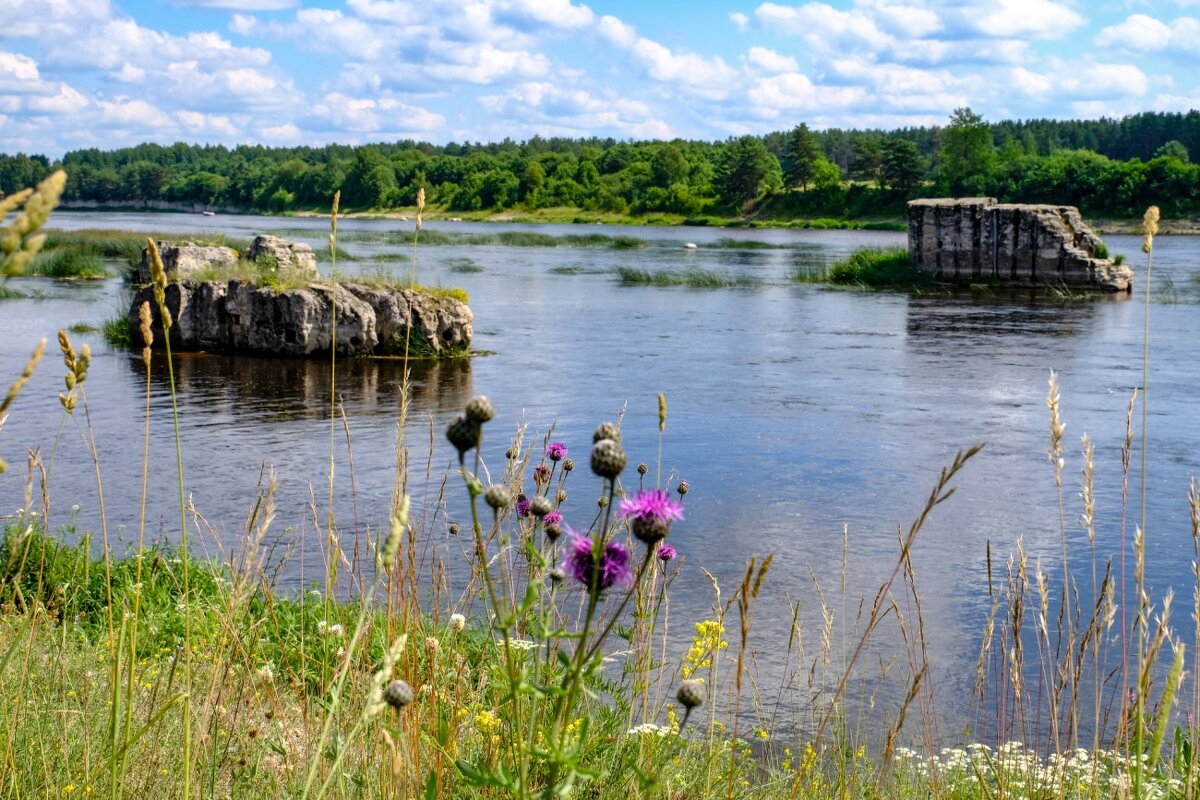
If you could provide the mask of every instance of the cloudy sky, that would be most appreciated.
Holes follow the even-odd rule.
[[[1200,0],[834,0],[830,2],[758,2],[694,0],[363,0],[0,0],[0,152],[35,152],[55,156],[80,147],[112,148],[144,142],[261,143],[273,145],[370,142],[414,138],[440,143],[549,135],[716,139],[795,126],[888,128],[943,123],[954,108],[968,105],[988,119],[1120,116],[1146,110],[1185,111],[1200,105]]]

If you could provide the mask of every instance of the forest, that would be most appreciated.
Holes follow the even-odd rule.
[[[1120,119],[987,121],[968,108],[961,108],[942,126],[891,130],[811,130],[803,122],[790,130],[718,141],[631,141],[534,137],[524,142],[434,144],[411,141],[354,146],[290,147],[146,144],[115,150],[84,149],[66,153],[59,162],[42,155],[0,154],[0,195],[34,184],[55,167],[65,167],[69,178],[64,200],[76,206],[142,206],[165,203],[179,208],[278,213],[324,209],[339,188],[345,210],[378,211],[414,206],[419,187],[426,188],[428,202],[449,212],[533,211],[554,208],[634,216],[662,212],[692,219],[709,216],[787,218],[810,216],[862,219],[897,217],[906,200],[920,197],[989,195],[1008,202],[1038,202],[1076,205],[1086,214],[1119,217],[1139,216],[1147,204],[1158,204],[1168,216],[1200,212],[1200,165],[1190,163],[1189,153],[1200,152],[1200,111],[1137,114]]]

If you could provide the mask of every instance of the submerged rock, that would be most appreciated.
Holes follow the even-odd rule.
[[[202,281],[180,280],[166,286],[166,305],[174,321],[170,331],[172,348],[182,351],[206,350],[292,357],[324,356],[336,347],[336,353],[353,356],[403,355],[406,341],[413,357],[438,357],[466,353],[472,338],[473,314],[465,304],[452,298],[437,297],[405,289],[380,289],[354,284],[313,283],[303,288],[281,289],[240,281]],[[162,325],[151,287],[142,287],[134,297],[128,316],[135,346],[142,346],[137,314],[143,300],[150,303],[155,346],[163,343]]]
[[[1097,235],[1089,228],[1076,208],[1069,206],[1022,204],[999,204],[992,198],[978,198],[913,200],[908,203],[908,250],[914,264],[943,280],[959,282],[992,281],[1015,287],[1073,287],[1128,292],[1132,287],[1133,270],[1107,257],[1106,249]]]

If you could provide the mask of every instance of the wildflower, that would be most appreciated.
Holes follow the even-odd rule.
[[[460,632],[465,629],[466,621],[464,615],[457,613],[452,613],[449,618],[449,625],[450,629],[456,632]]]
[[[397,679],[390,682],[385,688],[383,692],[383,699],[389,705],[398,710],[412,703],[415,698],[414,693],[411,687],[406,681]]]
[[[643,462],[637,465],[637,471],[640,476],[645,476],[648,471],[648,465]]]
[[[681,496],[687,494],[690,488],[688,482],[684,480],[680,481],[677,487],[677,491]]]
[[[562,524],[563,520],[562,514],[557,509],[552,509],[543,516],[543,521],[546,526],[558,526]]]
[[[667,536],[672,520],[682,519],[682,505],[670,499],[667,491],[655,489],[639,491],[636,497],[622,499],[620,507],[621,514],[632,519],[631,527],[634,534],[638,539],[649,545],[659,541]]]
[[[597,443],[603,440],[609,440],[620,441],[620,432],[616,425],[610,422],[606,422],[598,426],[593,435],[593,442]]]
[[[600,476],[611,480],[620,475],[627,463],[627,455],[618,440],[605,438],[597,442],[593,448],[591,455],[591,465],[593,472]]]
[[[493,510],[498,512],[507,506],[511,500],[510,494],[502,487],[497,485],[493,485],[488,487],[485,493],[484,498],[487,503]]]
[[[707,693],[703,681],[699,679],[690,679],[682,682],[677,692],[676,698],[688,711],[703,704]]]
[[[673,728],[666,726],[659,726],[652,723],[643,723],[627,731],[627,735],[656,735],[661,737],[666,736],[674,732]]]
[[[609,541],[604,546],[604,551],[598,559],[594,552],[597,542],[590,538],[573,535],[567,547],[563,565],[564,571],[574,579],[592,589],[594,580],[597,589],[602,591],[614,585],[626,585],[632,581],[632,573],[629,565],[630,553],[623,545],[615,541]]]
[[[459,414],[452,419],[448,425],[446,432],[447,439],[457,450],[461,456],[467,451],[478,446],[482,433],[481,424],[477,421],[471,420],[464,414]]]
[[[257,678],[264,683],[273,683],[274,675],[273,669],[269,663],[261,665],[257,671]]]
[[[534,479],[537,484],[542,485],[546,484],[549,482],[551,475],[551,468],[543,463],[537,465],[534,469]]]
[[[441,646],[440,641],[435,637],[431,636],[426,639],[425,645],[427,649],[432,656],[436,656],[440,652]]]
[[[552,506],[548,498],[541,496],[536,496],[530,503],[529,512],[538,518],[544,518],[552,511]]]
[[[565,573],[563,569],[559,567],[555,567],[548,571],[548,576],[551,581],[557,584],[562,582],[565,578]]]
[[[516,507],[518,517],[527,517],[529,514],[531,505],[531,501],[523,496],[518,501]]]
[[[494,418],[495,414],[495,410],[491,402],[486,396],[479,395],[470,399],[465,406],[465,415],[467,419],[478,424],[481,424]]]
[[[677,557],[677,553],[674,547],[668,543],[663,542],[659,545],[656,552],[656,555],[659,560],[664,563],[671,561]]]
[[[572,472],[575,466],[575,463],[573,459],[567,458],[563,463],[563,468],[565,472]]]
[[[546,449],[546,454],[549,459],[554,462],[560,461],[566,457],[568,453],[568,449],[564,443],[560,442],[551,442]]]

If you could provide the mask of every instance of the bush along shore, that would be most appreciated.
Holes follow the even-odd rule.
[[[174,544],[156,547],[147,538],[144,512],[128,552],[118,551],[104,513],[95,532],[54,524],[65,501],[43,489],[54,464],[34,450],[27,464],[24,507],[5,518],[0,568],[0,793],[7,797],[66,796],[148,797],[701,798],[1192,798],[1198,784],[1196,694],[1184,689],[1186,635],[1173,627],[1169,597],[1153,602],[1144,582],[1145,526],[1130,535],[1130,565],[1101,550],[1095,535],[1093,446],[1084,439],[1080,493],[1093,581],[1085,588],[1069,579],[1077,542],[1060,514],[1063,560],[1060,586],[1018,550],[988,586],[993,605],[981,636],[977,689],[980,713],[1004,739],[942,750],[912,552],[926,521],[954,493],[954,482],[983,446],[969,447],[945,466],[914,519],[900,534],[890,573],[843,630],[819,586],[814,594],[824,623],[813,641],[802,626],[798,604],[785,631],[756,614],[774,558],[747,555],[741,580],[714,588],[712,616],[673,622],[669,611],[689,533],[705,523],[685,513],[691,488],[663,467],[668,400],[657,396],[658,456],[641,461],[625,448],[621,421],[600,423],[589,442],[565,442],[516,424],[484,396],[474,396],[444,430],[456,458],[442,490],[415,501],[407,492],[413,443],[406,438],[409,404],[398,406],[395,483],[383,529],[367,534],[336,519],[331,436],[329,495],[312,502],[324,568],[316,584],[290,594],[274,589],[281,562],[276,525],[279,476],[264,468],[240,535],[211,563],[194,556],[204,520],[184,496],[184,443],[176,413],[174,452],[143,452],[143,475],[173,475],[179,513],[167,526]],[[94,440],[87,398],[90,352],[61,331],[57,340],[65,371],[59,414],[78,418],[85,448]],[[1065,507],[1069,479],[1057,380],[1052,373],[1047,398],[1052,478]],[[764,644],[780,650],[799,682],[764,698],[751,652]],[[898,642],[896,701],[886,703],[862,682],[884,639]],[[155,358],[173,365],[161,283],[155,282],[166,352],[152,351],[149,310],[140,316],[147,420],[158,411],[148,369]],[[37,251],[31,236],[45,218],[36,201],[3,260]],[[42,341],[0,402],[3,421],[45,355]],[[1125,482],[1133,478],[1136,390],[1130,400],[1122,464]],[[1194,556],[1200,562],[1200,486],[1188,494]],[[596,496],[594,511],[567,520],[567,492]],[[671,624],[693,631],[686,649],[672,647]],[[88,449],[102,496],[104,455]],[[1126,608],[1114,587],[1128,579],[1135,600]],[[1145,252],[1150,259],[1157,216],[1147,216]],[[461,588],[450,591],[450,571],[467,576]],[[337,403],[330,398],[331,432],[339,424]]]

